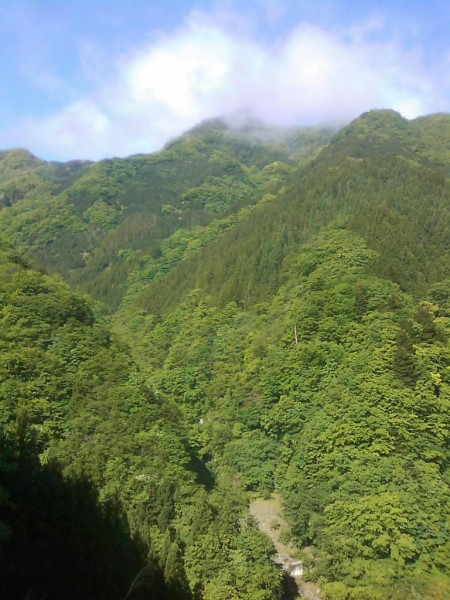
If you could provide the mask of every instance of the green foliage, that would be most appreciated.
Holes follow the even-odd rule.
[[[211,486],[211,477],[188,441],[182,413],[172,400],[156,398],[137,371],[126,351],[97,323],[87,302],[73,294],[64,284],[30,269],[26,262],[4,250],[0,262],[1,319],[0,342],[2,350],[0,398],[1,433],[20,449],[33,444],[29,478],[24,488],[16,489],[28,472],[28,467],[16,467],[7,455],[1,454],[2,486],[0,490],[0,536],[5,553],[15,557],[13,564],[7,566],[8,580],[1,583],[9,590],[40,544],[49,546],[42,556],[45,568],[36,560],[27,575],[19,577],[25,596],[29,586],[55,597],[122,597],[145,558],[151,562],[150,590],[154,597],[180,598],[203,597],[205,587],[214,580],[229,579],[242,597],[251,597],[261,589],[267,589],[267,599],[280,585],[278,573],[267,558],[267,542],[257,533],[251,549],[260,565],[261,577],[248,585],[240,565],[241,540],[249,536],[242,518],[245,504],[241,489],[229,492],[229,481],[212,497],[204,492],[203,482]],[[194,556],[186,546],[189,539],[201,555],[201,578]],[[84,530],[90,541],[80,551],[77,530]],[[100,503],[97,509],[86,507],[86,512],[79,510],[79,503],[97,502],[97,493]],[[194,357],[205,352],[199,344],[191,350]],[[173,352],[172,362],[185,351],[186,345]],[[48,533],[43,536],[33,530],[41,523]],[[129,556],[124,560],[114,544],[119,544]],[[17,515],[11,514],[11,503],[21,507]],[[115,561],[127,561],[126,568],[115,568]],[[142,541],[133,551],[131,536]],[[71,553],[80,554],[80,559],[70,564]],[[200,497],[205,511],[198,512],[197,501]],[[46,479],[56,477],[54,491]],[[125,524],[123,533],[115,523],[118,519]],[[102,530],[98,535],[92,524],[93,519]],[[220,555],[216,555],[217,545],[210,540],[219,540]],[[183,391],[185,374],[178,378]],[[203,324],[200,329],[206,332],[211,325]],[[172,390],[175,398],[180,392],[177,386]],[[56,538],[67,535],[65,544]],[[103,554],[109,568],[103,569]],[[69,511],[76,507],[77,519]],[[57,577],[47,563],[59,571]],[[43,478],[42,489],[35,486]],[[215,323],[214,312],[208,317]]]
[[[138,538],[149,565],[149,582],[166,597],[211,600],[218,598],[267,599],[281,596],[280,573],[270,560],[274,549],[246,517],[248,494],[282,492],[293,536],[299,546],[309,545],[307,578],[318,581],[327,599],[446,598],[449,593],[450,322],[448,116],[440,115],[409,122],[393,111],[370,111],[339,132],[327,146],[330,133],[323,130],[277,131],[249,121],[233,130],[219,120],[199,125],[155,155],[88,163],[48,164],[20,150],[0,154],[0,225],[11,247],[0,245],[0,424],[3,436],[16,447],[32,445],[42,464],[35,462],[34,476],[45,478],[52,469],[63,470],[57,488],[73,482],[88,481],[100,513],[114,506],[125,527],[117,539]],[[108,332],[87,300],[73,294],[61,281],[31,269],[21,252],[109,305],[115,336]],[[3,479],[0,489],[0,545],[10,544],[22,522],[9,518],[15,488],[14,477]],[[7,454],[0,457],[1,474],[18,473]],[[57,505],[58,527],[65,528],[66,513]],[[34,490],[24,494],[35,502]]]
[[[252,205],[267,191],[276,191],[282,183],[273,181],[270,174],[264,172],[264,167],[276,161],[290,162],[290,156],[296,146],[293,142],[277,145],[252,139],[249,133],[232,132],[224,123],[218,121],[205,124],[173,142],[160,152],[150,156],[139,155],[124,159],[112,159],[93,164],[77,162],[63,164],[40,161],[22,149],[0,153],[0,223],[6,239],[46,269],[63,275],[67,281],[111,306],[117,306],[128,287],[128,279],[159,254],[159,245],[181,228],[188,238],[190,229],[208,224],[211,220],[232,215],[247,205]],[[325,131],[298,139],[306,155],[331,135]]]
[[[443,174],[422,154],[413,149],[416,122],[407,122],[395,113],[375,112],[359,119],[336,136],[332,142],[301,168],[295,177],[291,177],[272,202],[264,204],[250,218],[238,222],[215,241],[187,260],[171,269],[162,282],[151,284],[142,294],[139,305],[158,311],[173,307],[192,286],[204,288],[220,304],[233,300],[247,306],[263,301],[281,285],[280,272],[284,261],[310,240],[324,227],[337,221],[365,239],[369,247],[379,255],[376,271],[383,278],[392,280],[417,297],[424,296],[429,286],[447,278],[449,258],[446,240],[450,225],[448,208],[450,188]],[[171,305],[161,305],[161,297],[171,299]]]
[[[448,387],[450,359],[446,338],[438,324],[439,306],[425,301],[418,304],[395,284],[377,277],[378,256],[359,237],[340,226],[329,228],[285,262],[279,278],[284,282],[270,302],[244,311],[233,304],[218,310],[209,297],[196,290],[155,325],[135,347],[136,355],[152,366],[147,375],[161,394],[178,401],[190,426],[190,435],[214,469],[232,468],[241,486],[264,493],[280,486],[294,533],[302,543],[313,543],[317,552],[315,576],[335,583],[326,586],[328,597],[383,598],[392,584],[410,578],[412,589],[418,589],[418,577],[426,578],[432,567],[447,570],[434,561],[445,542],[449,510],[448,485],[440,472],[446,463],[450,420]]]

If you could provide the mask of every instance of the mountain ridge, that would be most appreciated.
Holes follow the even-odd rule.
[[[152,597],[194,600],[282,598],[281,576],[272,563],[273,547],[255,528],[246,509],[251,498],[280,494],[306,578],[318,583],[326,600],[444,600],[450,593],[450,538],[448,533],[450,465],[450,115],[436,115],[408,121],[392,110],[367,112],[333,136],[329,130],[304,129],[275,142],[256,140],[217,121],[203,123],[155,154],[68,165],[45,163],[22,150],[0,154],[0,346],[0,445],[10,449],[0,456],[0,472],[9,474],[0,487],[0,562],[10,547],[19,553],[40,544],[53,551],[58,532],[44,537],[35,520],[53,533],[52,517],[28,506],[34,497],[15,466],[21,455],[34,457],[25,470],[44,482],[54,468],[56,488],[63,490],[63,479],[76,483],[87,478],[95,493],[80,522],[103,511],[123,524],[104,538],[129,550],[130,566],[145,563]],[[33,567],[23,581],[47,593],[55,583],[64,589],[64,568],[74,577],[74,566],[64,565],[54,581]],[[124,581],[112,574],[105,597],[124,597]],[[99,531],[112,522],[95,518],[101,528],[91,527],[97,549],[104,552]],[[24,507],[27,523],[11,512],[8,498]],[[97,581],[88,563],[79,564],[88,581]],[[63,531],[71,514],[55,508]],[[80,545],[68,532],[67,553]],[[18,566],[8,565],[12,590]]]

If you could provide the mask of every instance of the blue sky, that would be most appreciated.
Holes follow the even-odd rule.
[[[413,1],[249,0],[198,1],[164,0],[0,0],[1,85],[0,90],[0,148],[24,146],[42,158],[60,160],[122,156],[159,149],[166,141],[206,118],[249,111],[261,119],[278,125],[343,123],[372,108],[394,108],[409,118],[428,113],[450,111],[450,4],[447,0]]]

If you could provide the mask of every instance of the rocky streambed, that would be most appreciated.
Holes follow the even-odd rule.
[[[322,598],[319,586],[313,583],[302,580],[303,568],[301,561],[297,558],[298,550],[293,544],[286,544],[281,540],[282,534],[289,530],[289,526],[283,517],[282,503],[279,495],[275,494],[269,499],[257,498],[250,503],[250,512],[258,526],[261,532],[268,536],[271,540],[276,550],[276,554],[273,561],[286,572],[287,586],[286,598],[292,599],[299,598],[306,600],[319,600]]]

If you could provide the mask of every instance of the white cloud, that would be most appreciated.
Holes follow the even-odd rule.
[[[423,69],[419,55],[402,53],[394,44],[371,41],[369,33],[378,24],[370,23],[357,29],[357,33],[344,38],[316,26],[300,23],[282,40],[269,45],[238,26],[233,30],[228,23],[195,12],[182,28],[169,35],[162,35],[119,62],[113,81],[59,111],[42,119],[23,122],[15,132],[16,138],[38,155],[58,159],[102,157],[154,151],[169,139],[206,118],[229,113],[245,108],[264,120],[278,124],[313,124],[330,121],[348,120],[371,108],[387,107],[397,109],[408,117],[444,109],[442,96],[438,95],[439,84]]]

